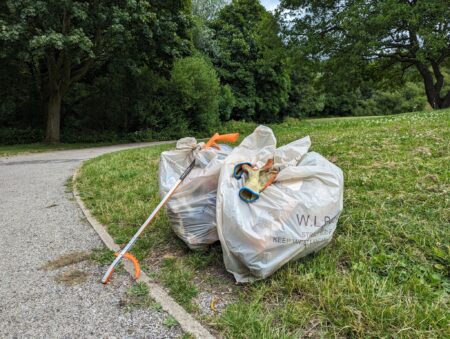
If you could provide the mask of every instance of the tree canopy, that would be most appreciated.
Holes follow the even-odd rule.
[[[383,71],[388,67],[400,64],[403,71],[414,66],[423,79],[428,102],[434,108],[450,107],[450,91],[444,89],[444,73],[442,68],[449,65],[450,49],[450,2],[442,0],[362,0],[358,1],[342,0],[323,1],[303,0],[283,0],[281,5],[290,37],[303,46],[313,57],[324,60],[329,59],[336,63],[334,69],[343,67],[347,70],[366,66],[367,62],[374,61],[378,63],[377,72]]]
[[[230,2],[229,0],[192,0],[192,11],[194,15],[204,20],[210,20],[214,18],[222,8]]]
[[[0,5],[0,143],[29,142],[45,139],[49,142],[117,140],[170,139],[192,133],[204,136],[217,126],[220,121],[244,120],[262,123],[277,122],[289,117],[295,118],[329,116],[391,114],[414,110],[448,107],[450,103],[450,87],[446,82],[450,73],[450,3],[443,0],[337,0],[323,1],[301,0],[283,0],[275,13],[269,12],[256,0],[130,0],[115,2],[100,0],[46,1],[4,0]]]
[[[151,37],[151,25],[155,20],[155,14],[150,11],[150,4],[146,1],[129,1],[112,5],[107,1],[84,2],[72,1],[35,1],[16,0],[5,2],[3,15],[0,20],[1,29],[0,34],[0,41],[4,53],[27,65],[32,73],[44,101],[47,105],[47,127],[46,140],[52,142],[59,141],[60,137],[59,129],[61,101],[73,84],[83,78],[91,67],[97,62],[105,62],[114,53],[123,50],[142,35],[143,39]]]
[[[235,106],[231,114],[231,118],[248,120],[255,119],[259,121],[275,121],[280,119],[288,98],[289,82],[283,51],[284,47],[279,34],[279,27],[274,17],[264,9],[258,0],[235,0],[221,10],[217,18],[212,21],[210,25],[213,31],[212,39],[216,48],[210,51],[210,56],[218,71],[222,83],[230,86],[236,99]]]

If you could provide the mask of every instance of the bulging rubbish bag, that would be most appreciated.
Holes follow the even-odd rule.
[[[268,277],[289,261],[303,257],[322,248],[331,241],[340,214],[343,208],[343,173],[339,168],[317,153],[308,151],[311,144],[308,136],[276,149],[276,139],[271,129],[260,125],[254,132],[242,141],[225,160],[221,169],[217,193],[217,229],[222,246],[225,265],[228,271],[232,273],[238,282],[247,282]],[[244,184],[244,178],[238,180],[234,174],[235,166],[241,163],[249,163],[261,169],[269,159],[273,159],[273,168],[278,171],[275,181],[262,192],[257,200],[247,202],[240,198],[239,193]]]
[[[195,158],[195,166],[190,173],[184,180],[166,204],[168,216],[174,232],[192,249],[202,249],[218,240],[216,225],[216,194],[220,168],[227,155],[231,152],[232,148],[226,145],[220,145],[220,150],[214,148],[202,149],[203,143],[197,143],[196,138],[183,138],[178,141],[175,150],[166,151],[161,154],[159,168],[159,185],[161,198],[174,186],[184,171]]]

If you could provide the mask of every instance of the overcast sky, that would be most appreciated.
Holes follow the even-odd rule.
[[[261,0],[262,5],[268,10],[270,11],[275,9],[278,5],[280,1],[278,0]]]

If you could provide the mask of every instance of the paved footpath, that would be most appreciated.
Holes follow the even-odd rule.
[[[132,282],[127,274],[116,274],[112,283],[105,286],[99,282],[105,268],[89,260],[52,270],[41,269],[48,262],[77,251],[86,251],[104,246],[95,232],[86,222],[71,193],[67,193],[65,183],[82,161],[108,152],[151,145],[144,143],[75,150],[51,152],[0,158],[0,338],[143,338],[170,338],[182,336],[180,326],[167,327],[164,322],[169,315],[150,308],[125,308],[122,301]],[[75,278],[65,282],[60,280],[68,275]]]

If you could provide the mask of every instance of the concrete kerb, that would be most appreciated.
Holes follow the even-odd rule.
[[[142,271],[138,282],[142,282],[148,285],[150,295],[155,301],[161,305],[163,309],[175,318],[185,332],[192,334],[197,338],[215,338],[212,334],[191,315],[185,311],[183,307],[178,304],[160,285],[154,282]],[[116,252],[120,250],[119,245],[115,243],[113,239],[107,231],[105,226],[98,222],[92,214],[86,207],[81,199],[76,186],[76,181],[83,163],[76,169],[72,178],[73,186],[73,194],[78,204],[86,218],[104,243],[109,249]],[[134,266],[129,261],[125,260],[122,263],[131,276],[134,272]]]

